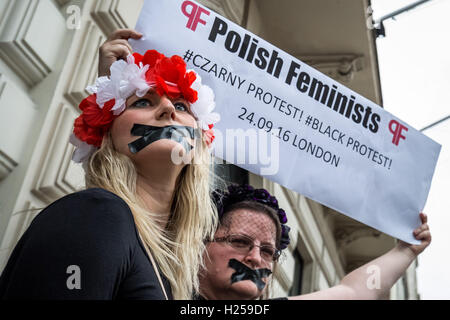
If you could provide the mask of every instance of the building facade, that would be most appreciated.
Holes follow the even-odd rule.
[[[38,211],[60,197],[84,187],[82,167],[70,161],[73,148],[68,142],[74,119],[79,115],[78,104],[87,94],[85,87],[94,82],[97,76],[98,48],[116,28],[133,28],[144,0],[4,0],[0,4],[0,272],[4,268],[13,248]],[[341,0],[202,0],[201,3],[254,33],[378,104],[382,104],[374,31],[370,27],[370,0],[345,1]],[[334,286],[349,272],[384,253],[395,245],[394,239],[266,179],[230,165],[216,169],[228,181],[247,181],[257,187],[263,187],[274,193],[288,214],[292,240],[288,250],[275,274],[273,297],[312,292]],[[416,261],[393,288],[389,299],[418,299],[415,271]]]

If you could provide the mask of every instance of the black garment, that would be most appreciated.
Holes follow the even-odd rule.
[[[0,279],[0,299],[15,299],[19,298],[34,299],[165,299],[156,274],[137,232],[133,217],[129,207],[120,197],[103,189],[95,188],[71,194],[53,203],[37,215],[14,249]],[[76,272],[67,268],[72,265],[78,266],[80,271],[81,289],[69,289],[66,282],[73,283],[69,277],[74,276]],[[173,299],[170,286],[166,278],[161,274],[169,299]]]

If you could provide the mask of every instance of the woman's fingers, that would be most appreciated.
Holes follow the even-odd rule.
[[[120,52],[120,57],[124,56],[123,55],[123,49],[126,49],[127,54],[125,56],[132,53],[132,49],[130,45],[127,40],[119,39],[111,41],[107,42],[105,42],[100,48],[100,54],[106,56],[110,56],[111,53],[115,53]]]
[[[118,29],[112,33],[104,43],[100,46],[99,51],[99,55],[98,76],[108,76],[110,73],[110,66],[116,61],[120,59],[126,60],[128,55],[132,54],[132,48],[127,39],[131,38],[138,39],[142,37],[142,34],[134,30],[130,29]]]
[[[427,215],[421,212],[419,215],[422,222],[421,226],[414,230],[413,233],[414,237],[421,242],[419,245],[409,245],[408,247],[417,255],[418,255],[422,252],[430,245],[432,237],[429,229],[429,225],[427,223]]]
[[[415,238],[419,240],[419,239],[423,239],[428,237],[431,238],[431,232],[428,230],[424,230],[419,233],[415,234]]]
[[[414,230],[414,234],[416,235],[422,232],[422,231],[429,230],[429,228],[428,224],[424,223],[426,224],[423,224],[418,228]]]
[[[424,213],[422,212],[421,211],[420,216],[422,223],[427,223],[427,219],[428,219],[427,215]]]
[[[416,234],[416,239],[419,240],[431,241],[431,232],[427,230],[422,232],[417,235]]]
[[[424,213],[420,213],[420,219],[423,224],[425,220],[425,216]]]
[[[132,52],[132,48],[128,41],[124,39],[117,39],[109,42],[109,46],[113,47],[114,46],[121,45],[126,46],[129,50],[130,54]]]
[[[100,56],[100,62],[103,63],[111,65],[114,62],[119,59],[123,59],[126,60],[127,56],[131,53],[130,49],[126,46],[121,44],[117,44],[117,45],[111,47],[103,48],[101,49]]]
[[[122,45],[118,45],[110,50],[112,51],[110,52],[114,53],[114,56],[126,60],[127,57],[130,53],[131,55],[131,50],[126,46]]]
[[[110,76],[110,68],[113,63],[119,59],[123,59],[126,60],[128,55],[131,53],[128,47],[122,44],[116,44],[115,46],[109,47],[101,47],[100,50],[98,68],[98,73],[99,77],[104,76]]]
[[[420,214],[420,218],[422,222],[422,225],[416,229],[414,230],[414,234],[417,235],[421,232],[425,230],[429,230],[429,227],[427,223],[427,215],[425,213],[421,212]]]
[[[107,41],[109,41],[119,39],[127,39],[129,38],[138,39],[142,37],[142,34],[132,29],[120,29],[116,30],[109,36]]]

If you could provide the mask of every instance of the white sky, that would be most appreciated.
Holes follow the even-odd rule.
[[[431,0],[431,1],[402,14],[391,20],[385,22],[386,38],[377,38],[377,43],[384,108],[418,130],[450,114],[450,43],[449,39],[450,29],[450,0]],[[423,133],[442,145],[441,151],[424,212],[429,216],[429,223],[432,234],[432,243],[419,257],[419,265],[417,270],[418,288],[422,299],[450,299],[450,251],[448,247],[450,242],[450,119]],[[416,0],[372,0],[373,15],[375,19],[407,5],[416,2]]]

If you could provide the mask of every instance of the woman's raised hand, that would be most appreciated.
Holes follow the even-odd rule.
[[[425,250],[426,246],[427,248],[431,242],[432,236],[431,238],[431,233],[429,227],[427,223],[427,215],[423,213],[420,213],[420,218],[422,222],[421,226],[414,230],[413,234],[417,240],[421,240],[421,244],[417,245],[408,244],[408,243],[401,241],[399,241],[399,245],[405,247],[409,248],[416,256],[418,255]]]
[[[112,33],[104,43],[100,46],[99,51],[98,77],[110,75],[110,66],[116,61],[120,59],[126,60],[127,56],[132,53],[132,49],[128,41],[129,38],[138,39],[142,37],[142,34],[134,30],[130,29],[118,29]]]

